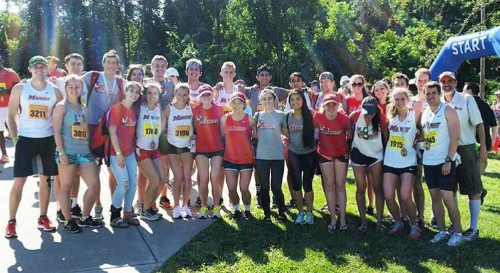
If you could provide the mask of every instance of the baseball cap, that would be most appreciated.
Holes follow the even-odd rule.
[[[329,94],[327,95],[323,98],[322,105],[323,106],[331,102],[338,103],[338,100],[336,95],[334,94]]]
[[[342,84],[345,82],[349,82],[350,80],[350,78],[346,75],[345,75],[341,77],[340,82]]]
[[[230,102],[231,102],[236,99],[239,99],[243,101],[244,103],[246,100],[246,98],[244,94],[240,92],[236,92],[232,94],[230,98]]]
[[[371,96],[367,96],[369,97],[365,97],[362,102],[362,113],[365,114],[374,115],[377,111],[378,106],[378,102],[377,99]]]
[[[269,67],[265,65],[261,66],[257,69],[257,75],[261,74],[260,73],[265,71],[269,73],[270,75],[271,73],[271,71]]]
[[[174,76],[179,77],[179,73],[175,68],[171,67],[172,68],[168,68],[165,73],[165,77],[167,77]]]
[[[33,57],[32,57],[29,62],[29,67],[32,67],[39,63],[40,63],[47,66],[48,64],[47,59],[45,57],[38,55]]]
[[[454,80],[456,80],[456,77],[454,73],[449,71],[446,71],[442,73],[439,76],[439,80],[440,82],[443,78],[448,77]]]
[[[313,87],[311,86],[315,86],[319,87],[319,81],[318,80],[314,80],[310,82],[310,86]]]
[[[199,88],[199,95],[200,97],[206,94],[213,94],[213,90],[211,86],[207,84],[204,85]]]
[[[333,81],[334,79],[334,75],[330,72],[322,72],[319,77],[320,81],[322,78],[326,78],[329,79]]]

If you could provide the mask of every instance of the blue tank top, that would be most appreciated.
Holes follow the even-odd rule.
[[[73,154],[86,154],[90,153],[89,143],[89,139],[88,120],[87,115],[82,106],[77,111],[73,110],[70,104],[65,101],[66,113],[63,120],[62,129],[62,137],[64,146],[66,153]]]

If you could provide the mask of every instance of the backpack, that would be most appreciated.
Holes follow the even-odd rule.
[[[104,113],[90,139],[90,147],[91,153],[95,156],[99,158],[103,158],[108,159],[110,155],[110,150],[109,148],[111,144],[111,140],[109,136],[108,123],[110,113],[110,109]],[[107,166],[109,166],[109,162],[107,159]]]

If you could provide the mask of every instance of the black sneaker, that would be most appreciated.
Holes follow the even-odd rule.
[[[329,211],[328,204],[325,204],[321,209],[322,212],[328,212]]]
[[[424,221],[422,220],[417,220],[417,225],[420,230],[423,231],[425,227]]]
[[[253,216],[251,212],[249,211],[245,211],[244,213],[244,217],[246,220],[250,220],[253,219]]]
[[[101,221],[96,221],[90,216],[89,216],[85,218],[81,218],[81,216],[78,220],[78,225],[81,227],[100,228],[103,226],[103,222]]]
[[[366,209],[366,214],[371,215],[375,215],[374,210],[374,209],[372,206],[368,206]]]
[[[80,233],[82,230],[82,228],[77,224],[75,219],[71,219],[65,223],[63,227],[64,230],[70,233]]]
[[[285,221],[287,219],[285,213],[279,213],[277,217],[275,218],[279,221]]]
[[[78,218],[82,217],[82,211],[79,205],[77,204],[75,207],[71,208],[71,217],[74,218]]]
[[[61,210],[58,210],[56,214],[57,216],[56,215],[56,220],[60,223],[64,223],[66,221],[64,216]]]
[[[485,189],[483,189],[480,197],[481,201],[481,205],[483,205],[485,196],[487,195],[488,191]]]
[[[231,219],[234,220],[240,220],[242,218],[242,214],[241,211],[237,210],[231,215]]]
[[[294,199],[290,199],[290,200],[286,205],[287,208],[293,208],[297,205],[296,204]]]
[[[271,224],[272,222],[271,217],[268,215],[263,218],[265,219],[263,219],[266,224]]]
[[[479,230],[474,231],[474,230],[470,228],[462,235],[464,236],[463,239],[467,241],[471,241],[476,240],[479,238]]]

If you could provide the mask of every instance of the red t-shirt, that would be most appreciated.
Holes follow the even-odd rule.
[[[0,70],[0,107],[8,107],[8,103],[10,98],[11,90],[15,84],[19,83],[20,79],[16,72],[13,70],[8,68],[4,68]]]
[[[327,119],[326,114],[317,112],[313,115],[314,126],[319,129],[319,139],[317,151],[321,155],[329,157],[348,156],[348,152],[347,132],[351,130],[351,123],[348,116],[341,112],[337,112],[337,117],[332,120]]]
[[[353,96],[351,96],[347,98],[347,100],[348,114],[349,114],[356,110],[360,108],[362,100],[358,100]]]
[[[49,72],[49,77],[59,78],[61,77],[65,77],[66,75],[65,71],[59,68],[56,68],[55,70],[50,73]]]
[[[249,115],[245,114],[244,119],[237,121],[233,120],[231,114],[227,114],[226,124],[224,129],[225,131],[225,147],[224,160],[237,164],[253,164],[253,159],[254,155],[251,141],[252,129],[251,125],[249,121]]]
[[[123,156],[127,156],[133,153],[135,148],[135,133],[137,120],[137,116],[134,110],[128,109],[120,103],[116,103],[111,107],[110,112],[108,124],[108,128],[112,125],[117,125],[117,134],[119,141],[120,148]],[[116,155],[113,145],[111,145],[110,155]]]
[[[196,136],[196,152],[202,152],[204,153],[215,152],[223,150],[223,145],[220,130],[220,118],[224,113],[223,109],[217,105],[213,104],[212,108],[208,109],[204,109],[202,105],[200,104],[193,107],[192,113],[193,112],[194,127]]]

